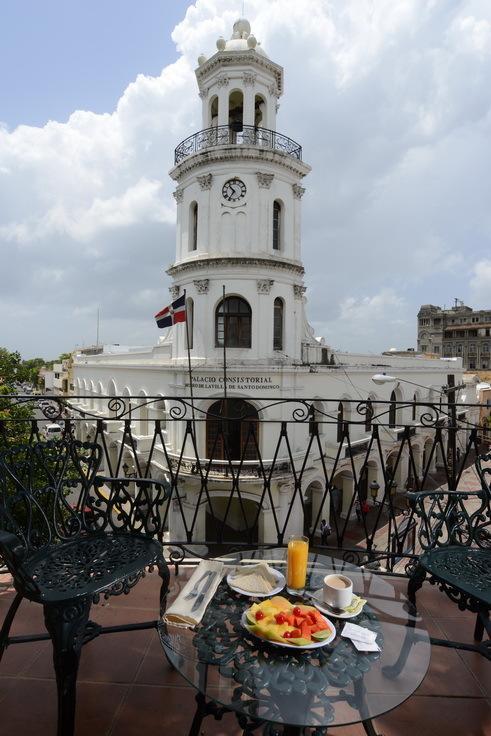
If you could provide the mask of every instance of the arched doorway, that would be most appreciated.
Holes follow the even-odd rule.
[[[222,399],[214,403],[208,410],[206,424],[206,455],[208,459],[217,460],[256,460],[258,456],[257,447],[259,443],[259,436],[258,432],[259,424],[257,410],[249,403],[241,399]]]
[[[250,544],[257,544],[259,537],[259,528],[261,516],[261,511],[258,519],[258,503],[252,499],[224,496],[214,496],[211,500],[211,507],[207,504],[205,521],[206,529],[206,541],[210,543],[227,542],[246,542]]]

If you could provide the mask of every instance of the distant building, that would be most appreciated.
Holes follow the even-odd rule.
[[[455,306],[447,309],[429,304],[422,305],[418,313],[418,339],[417,350],[423,353],[433,353],[442,357],[455,357],[462,358],[464,370],[489,370],[491,363],[490,351],[491,343],[491,310],[474,310],[457,299]]]

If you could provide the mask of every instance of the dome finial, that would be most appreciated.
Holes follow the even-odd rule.
[[[251,30],[251,26],[249,22],[245,17],[241,17],[234,23],[233,28],[233,33],[232,38],[240,38],[247,39],[250,34]]]

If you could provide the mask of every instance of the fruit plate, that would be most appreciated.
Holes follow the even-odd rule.
[[[231,589],[240,594],[248,597],[261,598],[267,598],[276,595],[283,590],[286,583],[286,577],[279,571],[274,568],[270,568],[277,581],[276,587],[272,590],[266,593],[264,592],[253,592],[244,590],[233,584],[232,579],[235,574],[229,573],[226,579],[228,584]],[[246,565],[240,567],[246,569],[249,567],[253,567],[255,565],[245,566]]]
[[[345,611],[338,613],[323,602],[323,589],[320,589],[309,595],[309,600],[321,613],[326,614],[334,618],[343,619],[350,619],[354,618],[360,614],[366,602],[362,598],[356,609],[352,612],[345,612]]]
[[[331,632],[330,636],[323,640],[318,642],[313,642],[312,644],[301,646],[294,644],[284,643],[274,640],[265,638],[260,636],[250,629],[250,627],[247,621],[246,612],[244,612],[241,619],[241,624],[246,628],[249,633],[262,641],[266,642],[279,647],[302,651],[303,650],[317,649],[328,645],[336,636],[336,630],[334,624],[325,617],[323,615],[322,617],[328,626]]]

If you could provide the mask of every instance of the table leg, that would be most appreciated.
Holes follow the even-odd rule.
[[[362,724],[367,735],[368,736],[381,736],[375,731],[372,720],[371,719],[369,720],[363,721]]]
[[[195,713],[188,736],[200,736],[202,722],[206,714],[206,703],[204,695],[202,693],[198,692],[196,696],[196,701],[197,705]]]

